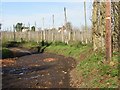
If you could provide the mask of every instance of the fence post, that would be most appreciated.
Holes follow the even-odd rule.
[[[14,41],[16,41],[15,30],[15,25],[13,25],[13,29],[14,37]]]
[[[66,7],[64,7],[64,12],[65,22],[65,26],[67,22],[66,10]]]
[[[86,0],[84,0],[84,15],[85,15],[85,33],[84,34],[86,33],[85,43],[87,44],[88,43],[88,40],[87,40]],[[85,35],[84,36],[85,36]]]

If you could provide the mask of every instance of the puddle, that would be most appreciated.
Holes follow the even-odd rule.
[[[42,75],[36,75],[38,76],[29,77],[32,79],[40,77]]]
[[[20,68],[14,68],[12,67],[13,68],[8,68],[4,67],[2,70],[2,73],[5,74],[12,74],[21,75],[33,72],[35,72],[43,70],[49,69],[54,65],[45,65],[41,66],[30,67],[24,68],[26,67],[22,68],[18,67]]]
[[[1,72],[4,74],[14,74],[21,75],[25,74],[30,70],[27,68],[16,68],[18,69],[10,68],[5,68],[7,69],[3,69],[5,70]]]

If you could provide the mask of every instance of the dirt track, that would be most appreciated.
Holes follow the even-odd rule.
[[[48,53],[42,53],[40,54],[36,54],[28,55],[14,59],[11,60],[15,61],[11,64],[12,63],[3,63],[2,72],[2,77],[3,83],[2,81],[3,88],[69,88],[70,86],[70,78],[69,74],[72,68],[73,69],[75,67],[75,63],[76,64],[74,59],[69,57],[67,58],[61,55],[52,54]]]

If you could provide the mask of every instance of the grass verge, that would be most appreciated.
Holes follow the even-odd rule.
[[[52,44],[45,49],[45,52],[48,52],[62,55],[69,57],[73,57],[74,59],[79,60],[81,52],[82,53],[88,51],[91,47],[91,45],[80,45],[80,47],[79,48],[75,46],[68,45],[64,44],[57,44],[59,43],[55,44],[57,43],[53,44],[55,43]]]
[[[74,78],[72,82],[73,83],[74,83],[73,87],[84,88],[88,87],[89,88],[118,88],[118,67],[117,69],[118,63],[118,53],[116,52],[113,53],[113,57],[111,62],[109,63],[111,64],[106,63],[105,58],[105,57],[104,53],[100,52],[94,53],[91,49],[92,46],[90,45],[70,45],[62,44],[56,43],[58,44],[53,44],[46,48],[45,51],[48,52],[63,55],[68,57],[72,57],[78,61],[76,62],[79,62],[76,67],[73,71],[71,75],[73,75],[70,77]]]

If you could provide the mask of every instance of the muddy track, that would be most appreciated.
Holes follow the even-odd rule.
[[[42,53],[40,54],[35,54],[23,56],[18,58],[13,61],[16,61],[12,64],[8,65],[3,64],[2,71],[2,88],[70,88],[70,74],[69,76],[70,71],[74,68],[76,64],[74,59],[69,57],[68,58],[61,55],[52,54],[48,53]]]

